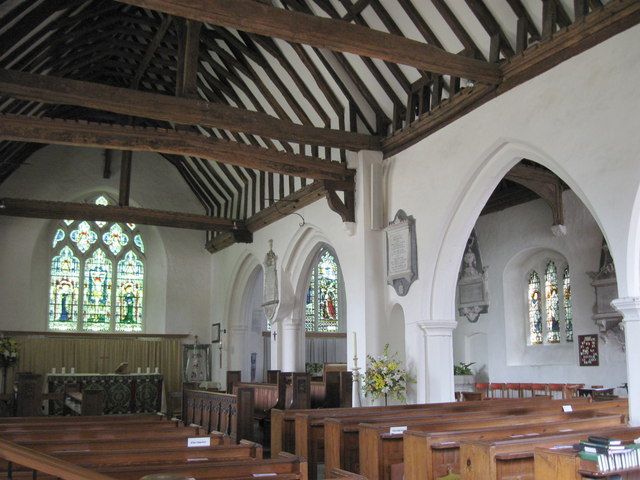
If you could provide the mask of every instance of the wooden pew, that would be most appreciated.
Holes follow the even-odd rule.
[[[275,408],[271,410],[271,440],[270,444],[272,453],[276,454],[282,451],[286,451],[291,453],[295,452],[295,418],[297,414],[316,413],[327,417],[347,413],[352,414],[356,412],[365,412],[369,414],[375,414],[375,412],[387,412],[399,410],[407,410],[429,408],[446,405],[457,405],[457,402],[443,402],[445,403],[400,405],[386,406],[352,407],[346,408],[329,408],[320,410],[314,409],[286,410]],[[533,400],[531,399],[495,399],[490,402],[504,402],[511,403],[523,400]],[[470,408],[467,404],[461,408]]]
[[[582,440],[586,440],[589,435],[597,435],[613,437],[629,442],[640,436],[640,427],[627,427],[618,429],[609,428],[579,433],[574,433],[522,439],[509,439],[488,441],[478,440],[461,440],[460,445],[460,453],[461,479],[468,480],[492,480],[517,478],[534,480],[534,451],[535,447],[570,446]]]
[[[296,417],[300,414],[309,414],[308,421],[314,424],[301,427],[303,431],[318,430],[318,432],[314,437],[323,438],[323,420],[327,417],[336,417],[344,415],[355,415],[359,413],[369,416],[382,415],[390,412],[418,410],[445,407],[464,410],[476,409],[481,405],[470,402],[444,402],[442,403],[401,405],[345,408],[296,410],[285,411],[276,409],[272,410],[271,419],[271,451],[275,454],[281,451],[285,451],[305,456],[309,450],[305,445],[308,441],[299,441],[296,451]],[[549,398],[536,397],[523,399],[495,399],[482,401],[482,409],[487,405],[525,405],[521,402],[533,402],[540,403],[544,401],[553,401]],[[582,404],[586,405],[592,402],[585,402],[583,397],[576,402],[572,400],[572,405]],[[561,405],[562,401],[554,400],[557,405]]]
[[[556,400],[532,398],[516,400],[512,399],[487,401],[482,403],[468,402],[458,402],[439,404],[428,404],[420,408],[371,412],[349,412],[348,410],[325,419],[320,412],[296,415],[296,454],[307,458],[309,462],[310,476],[314,478],[317,464],[324,459],[327,468],[338,467],[353,471],[359,460],[358,424],[364,422],[385,424],[394,421],[404,424],[425,422],[426,418],[434,415],[463,414],[475,416],[476,418],[515,414],[524,414],[534,412],[560,412],[565,405],[587,405],[591,403],[575,399],[560,401]],[[347,453],[350,460],[341,460]]]
[[[146,413],[142,414],[119,414],[107,415],[85,416],[51,416],[29,417],[4,417],[0,418],[0,429],[3,425],[16,424],[35,424],[42,425],[51,424],[58,425],[75,424],[98,423],[115,423],[119,422],[128,423],[139,423],[162,422],[170,420],[167,416],[160,414],[153,414]]]
[[[430,432],[415,430],[406,430],[403,435],[403,448],[404,476],[405,480],[432,480],[446,475],[449,471],[460,474],[459,440],[467,439],[496,439],[509,437],[516,438],[530,437],[553,433],[563,433],[579,431],[589,431],[604,426],[611,416],[604,415],[596,419],[581,417],[576,418],[571,414],[566,414],[570,417],[560,422],[544,422],[527,425],[516,426],[512,425],[445,432]],[[392,460],[387,461],[392,464]]]
[[[183,410],[182,419],[186,425],[194,424],[199,425],[207,432],[218,431],[227,434],[236,443],[241,439],[250,439],[254,438],[253,431],[254,391],[249,388],[238,388],[235,394],[185,389],[183,391]]]
[[[156,438],[161,437],[165,438],[172,437],[182,437],[190,435],[196,436],[202,434],[202,428],[195,426],[183,427],[153,429],[151,428],[140,429],[128,428],[122,429],[84,430],[70,430],[53,428],[49,430],[13,432],[1,432],[1,438],[19,443],[25,443],[43,440],[52,442],[71,441],[80,441],[98,439],[114,439],[147,438],[151,441]]]
[[[341,469],[334,469],[336,468],[325,471],[325,480],[351,479],[354,480],[369,480],[365,477],[355,473],[346,471]]]
[[[388,479],[391,465],[403,462],[404,452],[403,448],[404,438],[402,434],[390,434],[391,428],[397,429],[407,427],[412,430],[424,432],[432,431],[433,424],[438,422],[422,424],[411,419],[407,424],[381,422],[360,424],[358,428],[359,444],[359,462],[350,464],[347,459],[340,466],[349,470],[357,471],[372,480],[380,478]],[[549,412],[542,415],[542,409],[532,413],[534,418],[522,418],[522,414],[505,423],[509,428],[518,425],[536,425],[536,418],[543,423],[545,415],[551,421],[555,421],[560,428],[570,428],[569,425],[562,427],[566,422],[579,421],[598,427],[613,426],[626,423],[627,413],[627,402],[612,402],[618,406],[606,405],[598,402],[591,404],[590,409],[585,409],[587,405],[580,405],[580,410],[570,413],[557,413]],[[461,422],[462,415],[457,415],[446,426],[438,429],[445,431],[455,429],[457,423]],[[476,426],[471,428],[478,428],[477,423],[485,422],[479,416],[466,413],[464,423],[476,422]],[[502,419],[492,419],[486,422],[492,426],[504,423]],[[325,442],[336,443],[327,430]],[[331,466],[331,451],[328,451],[326,465]],[[328,420],[325,425],[326,431],[330,426]]]
[[[193,462],[180,465],[150,465],[140,466],[136,465],[130,466],[124,465],[98,468],[97,471],[107,475],[113,479],[128,480],[139,480],[143,475],[168,473],[184,475],[189,478],[195,478],[199,480],[248,478],[268,474],[277,474],[267,476],[270,480],[279,478],[307,480],[307,468],[305,460],[287,453],[281,453],[277,458],[267,459],[245,459],[241,461]]]
[[[89,422],[81,423],[69,422],[49,423],[41,425],[37,423],[22,423],[0,424],[0,432],[25,432],[38,431],[46,428],[48,429],[63,428],[67,431],[76,431],[109,430],[119,426],[122,428],[128,425],[139,430],[147,429],[147,428],[156,430],[169,429],[167,430],[175,429],[181,426],[181,422],[177,420],[169,420],[161,422],[155,421],[144,422],[144,421],[128,423],[124,422],[117,422],[113,423],[105,422]],[[60,417],[63,418],[72,418],[70,417]]]
[[[553,480],[557,479],[580,480],[595,478],[618,478],[635,479],[640,478],[640,466],[632,467],[610,471],[604,473],[599,471],[597,464],[593,461],[580,458],[579,452],[573,449],[560,449],[536,447],[534,450],[534,472],[536,480]]]
[[[112,480],[116,479],[129,480],[137,480],[145,475],[153,473],[171,473],[180,474],[200,480],[244,478],[274,473],[268,477],[275,480],[284,479],[290,480],[295,479],[306,480],[306,464],[303,460],[288,454],[284,454],[276,459],[249,459],[238,461],[201,462],[178,465],[126,465],[105,467],[98,470],[90,470],[42,453],[21,446],[0,438],[0,457],[17,465],[21,465],[39,473],[37,478],[44,479],[56,478],[72,480]],[[20,479],[32,478],[31,472],[14,472],[13,478]]]
[[[207,462],[234,461],[263,458],[262,446],[251,442],[243,441],[237,445],[229,445],[191,448],[185,447],[164,448],[160,449],[155,447],[137,450],[115,450],[83,452],[73,451],[50,453],[56,458],[81,466],[92,469],[122,465],[133,466],[137,465],[141,468],[158,465],[180,465],[192,462]],[[16,469],[10,462],[7,475],[10,479],[16,471],[25,468],[20,466]]]
[[[563,423],[570,418],[581,418],[594,425],[604,427],[618,426],[624,424],[626,416],[622,414],[600,416],[596,413],[586,412],[571,414],[558,412],[554,413],[511,415],[480,418],[465,414],[452,415],[451,418],[422,423],[398,424],[361,424],[359,438],[359,457],[357,463],[348,465],[347,461],[356,462],[352,455],[345,455],[345,463],[342,468],[360,473],[372,480],[377,479],[388,479],[391,465],[403,462],[403,436],[401,430],[406,427],[415,431],[430,432],[441,432],[503,426],[508,427],[532,426],[550,422]],[[395,434],[392,429],[397,429]]]
[[[168,464],[185,463],[191,461],[210,461],[252,459],[263,459],[263,446],[253,442],[242,440],[238,445],[220,445],[205,447],[190,447],[184,446],[178,447],[160,448],[153,444],[149,444],[145,449],[94,450],[87,454],[87,452],[68,451],[64,452],[50,452],[54,457],[89,468],[96,468],[102,466]]]
[[[66,440],[59,440],[54,443],[47,439],[28,442],[17,442],[26,447],[46,453],[53,453],[67,451],[84,451],[89,452],[97,450],[107,450],[142,449],[147,448],[152,443],[155,448],[162,448],[185,447],[191,444],[212,446],[221,445],[227,445],[231,444],[229,437],[219,432],[212,432],[205,435],[187,435],[164,437],[166,436],[157,436],[152,439],[146,437],[124,438],[100,439],[88,439],[80,441]]]

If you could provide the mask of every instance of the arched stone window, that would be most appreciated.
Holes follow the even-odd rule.
[[[145,257],[143,240],[136,224],[130,223],[125,224],[100,221],[63,220],[59,224],[53,237],[50,276],[48,328],[55,331],[124,332],[143,332],[143,313]],[[106,196],[100,195],[94,201],[96,205],[107,205],[111,203]]]
[[[334,253],[325,247],[320,249],[313,264],[310,276],[305,309],[305,330],[309,332],[337,332],[341,330],[341,322],[343,314],[342,289],[342,276]]]
[[[528,273],[527,287],[529,336],[528,341],[529,345],[557,344],[567,342],[573,342],[573,330],[571,304],[571,290],[569,266],[565,265],[562,271],[562,277],[559,279],[556,261],[548,259],[543,269],[544,291],[542,290],[541,279],[535,268]]]

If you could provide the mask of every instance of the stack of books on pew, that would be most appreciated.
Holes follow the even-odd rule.
[[[578,450],[581,458],[589,460],[595,461],[600,472],[606,472],[626,469],[631,468],[640,467],[640,444],[631,444],[623,445],[621,440],[597,436],[590,436],[587,441],[583,441],[574,445],[574,449]]]

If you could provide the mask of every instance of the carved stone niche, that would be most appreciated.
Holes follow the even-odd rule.
[[[486,271],[488,267],[483,267],[481,259],[475,230],[473,230],[467,242],[467,246],[462,261],[457,285],[458,297],[457,305],[459,315],[467,318],[469,322],[474,323],[478,321],[480,314],[487,313],[489,304],[488,285],[486,277]]]
[[[617,342],[623,351],[625,351],[625,338],[622,320],[622,316],[610,303],[618,297],[617,281],[614,263],[606,243],[603,239],[601,251],[600,264],[598,272],[586,272],[592,279],[591,285],[595,288],[595,295],[596,299],[593,311],[594,311],[592,318],[598,327],[601,340],[606,343],[611,337]]]

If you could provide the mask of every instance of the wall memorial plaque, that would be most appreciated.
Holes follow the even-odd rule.
[[[394,287],[398,295],[403,296],[407,294],[410,286],[417,278],[417,250],[415,228],[415,221],[413,217],[407,216],[403,210],[399,210],[394,219],[385,230],[386,236],[387,270],[387,282]]]
[[[599,366],[598,339],[598,335],[593,334],[591,335],[579,335],[578,338],[579,362],[580,366]]]

